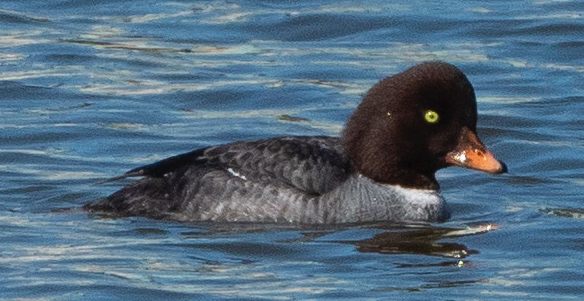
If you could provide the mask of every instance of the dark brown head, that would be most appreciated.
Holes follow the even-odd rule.
[[[437,170],[452,165],[457,165],[480,170],[491,173],[501,173],[506,171],[505,165],[495,159],[479,140],[476,134],[477,110],[473,87],[463,73],[452,65],[441,62],[427,62],[413,67],[391,77],[385,78],[371,88],[348,122],[343,134],[344,147],[355,169],[360,173],[380,183],[395,184],[405,187],[428,189],[439,189],[434,175]]]

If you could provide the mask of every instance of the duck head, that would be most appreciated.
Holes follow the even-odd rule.
[[[428,189],[439,189],[434,173],[439,169],[454,165],[478,170],[493,174],[499,174],[507,171],[505,164],[497,160],[479,139],[476,132],[477,112],[476,100],[473,88],[464,74],[455,66],[441,62],[427,62],[413,67],[393,76],[383,79],[371,88],[348,121],[343,134],[344,148],[354,167],[359,173],[379,183],[393,184],[411,188]]]

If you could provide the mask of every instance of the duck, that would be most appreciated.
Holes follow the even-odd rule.
[[[442,61],[432,61],[419,64],[381,80],[370,88],[349,118],[339,137],[319,136],[286,136],[250,141],[237,141],[226,144],[201,148],[133,169],[113,180],[138,176],[140,179],[103,198],[90,202],[82,207],[89,212],[124,217],[136,216],[185,222],[243,222],[309,224],[336,224],[386,221],[400,223],[427,223],[448,221],[451,214],[435,176],[437,170],[451,166],[457,166],[494,174],[507,173],[507,166],[490,152],[477,135],[477,107],[474,89],[465,74],[455,66]]]

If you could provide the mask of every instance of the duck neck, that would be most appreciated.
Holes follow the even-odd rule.
[[[400,186],[406,188],[418,189],[439,190],[439,185],[435,177],[435,169],[431,162],[417,162],[414,164],[401,164],[393,162],[388,158],[390,160],[365,160],[365,162],[360,162],[358,157],[357,161],[353,159],[351,161],[353,169],[362,175],[378,183]]]
[[[394,185],[406,188],[433,190],[439,190],[440,188],[438,183],[433,173],[421,173],[413,169],[401,168],[393,168],[383,172],[379,172],[363,171],[362,174],[367,177],[379,183]]]

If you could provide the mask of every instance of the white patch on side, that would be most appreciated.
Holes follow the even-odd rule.
[[[423,220],[421,221],[434,220],[448,218],[449,214],[448,207],[445,200],[437,190],[430,190],[406,188],[394,186],[395,191],[402,196],[403,199],[408,201],[404,205],[406,209],[405,212],[404,220]]]
[[[227,171],[232,174],[232,175],[242,179],[245,180],[247,180],[247,178],[243,175],[235,171],[231,168],[228,168]]]
[[[378,183],[364,176],[358,175],[354,189],[359,191],[358,197],[371,200],[367,208],[363,208],[362,202],[349,202],[349,207],[358,205],[360,208],[351,208],[353,214],[357,214],[354,212],[361,212],[361,216],[365,216],[365,220],[371,220],[371,216],[376,219],[388,219],[394,221],[434,221],[447,219],[449,215],[448,207],[445,200],[437,190],[406,188],[396,185],[391,185]],[[367,216],[363,215],[364,212],[370,211]]]
[[[420,189],[406,188],[399,186],[392,186],[396,192],[402,195],[409,203],[421,206],[422,207],[426,207],[430,205],[442,205],[445,201],[444,199],[438,191],[434,190]]]

